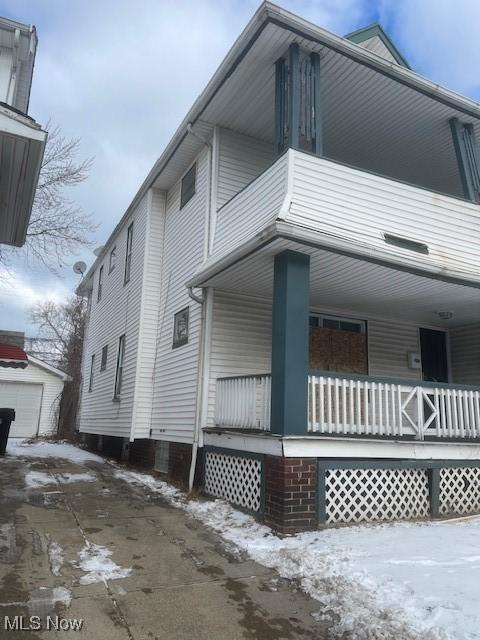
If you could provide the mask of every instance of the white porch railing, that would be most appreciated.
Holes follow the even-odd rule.
[[[222,426],[261,430],[266,431],[270,430],[271,382],[271,377],[268,373],[264,375],[244,376],[217,379],[215,413],[215,423]]]
[[[426,435],[441,438],[480,438],[480,390],[472,387],[430,383],[391,381],[384,379],[336,374],[320,373],[308,375],[309,405],[308,431],[327,434],[369,435],[399,437],[412,436],[422,441]]]

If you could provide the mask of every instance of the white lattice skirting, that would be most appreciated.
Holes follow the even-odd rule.
[[[361,469],[325,469],[326,523],[353,523],[371,521],[421,518],[429,516],[429,491],[427,471],[423,469],[390,469],[365,468]]]
[[[254,512],[259,512],[261,507],[261,483],[262,465],[260,460],[255,458],[237,456],[207,451],[205,458],[205,492],[209,495],[222,498],[234,504]]]
[[[456,468],[444,468],[440,469],[440,505],[439,509],[441,514],[466,514],[476,512],[480,512],[480,467],[460,467]]]

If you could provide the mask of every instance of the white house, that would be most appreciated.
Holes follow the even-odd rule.
[[[90,299],[83,368],[80,432],[129,441],[132,458],[146,458],[175,477],[189,475],[190,484],[201,467],[206,493],[227,498],[285,533],[338,522],[423,517],[480,510],[480,311],[480,178],[476,139],[480,125],[479,105],[415,73],[377,24],[341,38],[268,2],[261,5],[185,118],[96,259],[80,288]]]
[[[24,244],[45,147],[47,133],[28,114],[28,109],[37,44],[36,27],[26,25],[4,18],[0,18],[0,144],[2,152],[0,156],[0,243],[17,246]]]

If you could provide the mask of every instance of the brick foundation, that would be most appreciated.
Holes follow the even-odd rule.
[[[174,482],[178,483],[185,487],[188,486],[192,451],[192,445],[183,443],[169,442],[169,449],[168,478]]]
[[[288,458],[266,455],[265,460],[265,524],[282,534],[289,534],[301,531],[317,529],[317,460],[313,458]]]

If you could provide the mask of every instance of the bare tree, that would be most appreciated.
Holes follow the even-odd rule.
[[[0,263],[7,267],[13,254],[21,251],[27,260],[39,262],[54,272],[62,263],[62,259],[76,253],[80,248],[91,244],[90,235],[98,226],[94,224],[91,213],[86,213],[67,196],[67,189],[82,183],[87,177],[94,159],[89,159],[77,161],[80,139],[70,139],[63,136],[59,127],[48,122],[46,126],[48,136],[37,189],[34,201],[25,245],[21,250],[8,247],[1,247],[0,256]]]
[[[31,310],[32,321],[38,326],[39,333],[42,337],[56,342],[60,353],[59,367],[72,378],[65,384],[60,403],[59,416],[59,436],[66,438],[73,438],[75,434],[75,429],[79,399],[79,394],[81,379],[81,365],[86,313],[86,300],[79,296],[73,296],[64,303],[45,302],[35,305]]]

